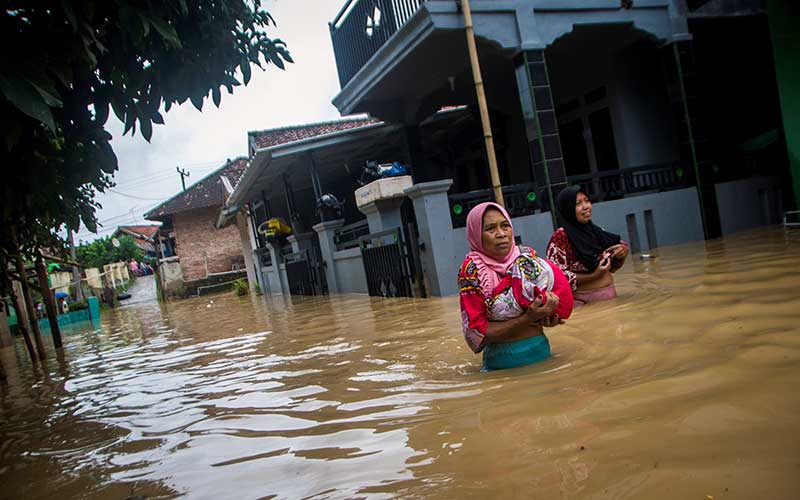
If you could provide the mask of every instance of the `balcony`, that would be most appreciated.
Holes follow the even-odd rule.
[[[599,172],[591,174],[570,176],[567,179],[569,185],[580,185],[593,202],[608,201],[635,196],[685,188],[694,184],[693,176],[676,163],[648,165],[624,169]],[[550,210],[548,194],[545,188],[529,183],[502,187],[507,210],[512,218],[520,217]],[[466,227],[466,216],[471,209],[480,203],[495,200],[492,189],[483,189],[465,193],[449,194],[449,201],[453,228]]]
[[[344,88],[353,77],[370,59],[413,15],[426,0],[348,0],[335,19],[329,25],[339,77],[341,88]]]

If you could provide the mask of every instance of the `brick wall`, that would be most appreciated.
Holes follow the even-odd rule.
[[[236,225],[232,224],[222,229],[216,229],[215,225],[220,207],[211,207],[172,214],[177,249],[176,252],[180,259],[184,280],[192,280],[206,277],[206,268],[208,273],[215,273],[231,271],[234,264],[238,264],[240,269],[245,269],[240,234]]]

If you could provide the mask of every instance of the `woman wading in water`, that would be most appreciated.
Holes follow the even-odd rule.
[[[537,257],[533,248],[515,245],[513,229],[509,215],[499,204],[483,202],[471,210],[467,218],[467,238],[470,249],[460,269],[459,276],[460,300],[463,333],[468,344],[475,353],[483,351],[484,370],[515,367],[546,359],[550,354],[550,344],[542,328],[562,324],[572,311],[572,293],[567,279],[557,266]]]
[[[613,274],[622,267],[629,252],[627,244],[621,240],[619,235],[607,232],[592,222],[592,205],[587,195],[577,186],[572,186],[560,191],[557,200],[557,207],[563,226],[557,229],[551,237],[547,250],[547,259],[557,264],[567,276],[573,291],[576,305],[610,299],[616,297]]]

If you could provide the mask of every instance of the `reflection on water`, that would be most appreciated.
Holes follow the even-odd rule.
[[[0,390],[0,498],[221,498],[707,498],[797,498],[800,494],[800,396],[797,389],[800,334],[800,237],[785,236],[782,230],[764,229],[715,242],[660,249],[656,260],[634,260],[617,276],[619,299],[578,309],[569,324],[549,331],[555,357],[539,365],[486,374],[460,337],[457,298],[384,300],[359,296],[314,298],[293,301],[227,296],[194,299],[164,306],[143,302],[106,314],[99,331],[69,334],[62,361],[52,356],[46,367],[34,370],[25,362],[22,344],[1,357],[10,379]]]

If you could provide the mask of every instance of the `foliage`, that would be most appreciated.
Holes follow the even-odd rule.
[[[124,123],[124,134],[139,132],[149,142],[155,124],[164,124],[162,112],[188,100],[200,110],[209,94],[216,106],[220,105],[222,88],[232,93],[234,87],[250,80],[252,63],[263,69],[270,63],[282,69],[291,58],[282,40],[267,37],[266,30],[275,23],[258,0],[117,0],[98,3],[90,0],[31,1],[9,0],[0,14],[0,39],[6,49],[0,55],[0,159],[6,167],[0,189],[3,221],[13,221],[0,227],[0,249],[15,254],[10,232],[15,227],[24,253],[33,256],[37,248],[45,247],[52,252],[63,251],[64,243],[57,231],[65,226],[76,231],[81,223],[92,232],[97,230],[95,194],[113,186],[112,176],[119,166],[104,125],[111,111]]]
[[[249,288],[247,280],[243,278],[239,278],[232,282],[232,288],[237,296],[243,296],[249,294]]]
[[[69,311],[71,312],[88,309],[89,307],[88,303],[85,301],[77,301],[69,303]]]
[[[144,255],[142,250],[137,246],[135,240],[130,235],[123,235],[117,238],[120,246],[116,247],[113,245],[111,237],[100,238],[89,243],[79,245],[76,249],[76,255],[78,263],[87,268],[100,268],[106,264],[133,259],[138,261],[142,259]]]

